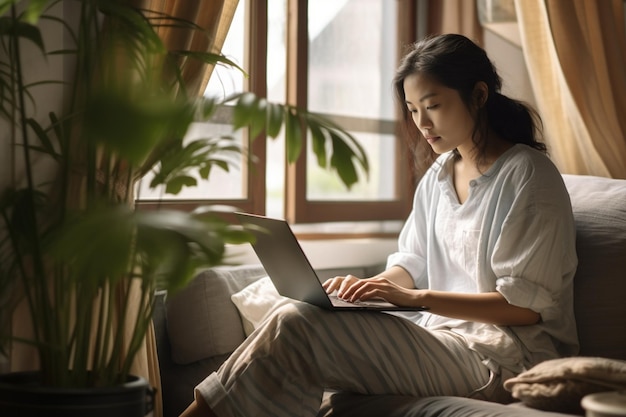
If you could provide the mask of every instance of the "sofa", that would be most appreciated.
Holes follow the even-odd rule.
[[[626,389],[626,181],[589,176],[563,175],[572,203],[577,232],[577,249],[579,263],[574,282],[575,309],[580,345],[579,357],[565,359],[542,369],[531,370],[505,386],[513,393],[513,403],[504,405],[468,398],[444,397],[417,398],[397,396],[369,396],[331,391],[325,396],[319,417],[379,416],[396,417],[439,416],[444,417],[467,416],[559,416],[581,414],[580,397],[593,392]],[[272,308],[284,301],[276,293],[269,296],[266,273],[260,264],[224,266],[201,270],[185,289],[174,295],[157,293],[154,319],[161,378],[164,417],[178,416],[192,400],[194,386],[223,362]],[[320,279],[348,273],[368,277],[381,270],[385,265],[367,265],[363,267],[318,271]]]

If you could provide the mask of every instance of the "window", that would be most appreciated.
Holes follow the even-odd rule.
[[[384,231],[390,221],[393,229],[408,214],[414,184],[411,180],[410,159],[396,122],[398,112],[393,101],[392,78],[404,45],[414,40],[416,13],[414,0],[317,0],[308,2],[297,0],[241,0],[222,52],[245,68],[251,76],[247,79],[237,72],[216,68],[205,94],[218,95],[247,90],[276,102],[287,102],[320,114],[334,121],[355,136],[367,150],[371,168],[369,179],[362,175],[359,182],[348,191],[334,174],[318,167],[311,151],[286,168],[282,141],[256,138],[250,147],[257,160],[251,164],[241,160],[238,169],[225,173],[214,171],[208,183],[173,198],[140,187],[138,205],[173,205],[179,208],[214,202],[232,204],[244,210],[286,218],[296,224],[316,224],[307,230],[327,230],[329,222],[372,222],[376,231]],[[195,126],[189,134],[229,133],[229,114]],[[247,137],[240,136],[241,143],[248,143]]]

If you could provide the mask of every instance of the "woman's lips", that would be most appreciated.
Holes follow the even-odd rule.
[[[429,144],[431,144],[435,142],[439,139],[440,139],[440,136],[426,136],[425,138]]]

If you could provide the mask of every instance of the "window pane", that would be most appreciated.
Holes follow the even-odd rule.
[[[385,0],[317,0],[309,2],[309,76],[308,106],[311,111],[377,119],[395,119],[391,90],[392,80],[396,65],[396,2]]]
[[[389,135],[351,132],[368,152],[370,159],[370,170],[368,178],[361,171],[358,178],[366,178],[353,186],[348,193],[345,184],[341,183],[337,174],[319,167],[311,149],[308,154],[307,167],[308,172],[307,191],[308,200],[329,201],[349,201],[360,200],[391,201],[396,197],[395,190],[389,185],[395,183],[395,136]]]
[[[243,87],[244,75],[237,69],[222,65],[217,65],[213,70],[206,89],[204,95],[210,97],[225,97],[235,93],[243,91]],[[222,54],[240,66],[244,68],[245,32],[244,22],[245,1],[240,1],[233,17],[233,19],[222,49]]]
[[[286,77],[286,21],[287,17],[286,8],[286,0],[270,0],[268,4],[267,69],[267,99],[273,102],[285,103]],[[266,214],[275,217],[284,217],[285,179],[285,150],[284,139],[282,132],[277,139],[267,139],[266,190]]]
[[[372,170],[368,181],[363,175],[360,182],[349,192],[327,173],[318,168],[311,157],[307,165],[307,200],[378,200],[393,199],[395,190],[395,140],[393,134],[393,123],[383,123],[395,119],[392,89],[392,79],[395,72],[397,36],[396,26],[396,2],[384,0],[317,0],[309,2],[309,51],[308,104],[310,111],[364,119],[378,120],[382,123],[361,123],[363,128],[347,127],[363,144],[368,154]]]

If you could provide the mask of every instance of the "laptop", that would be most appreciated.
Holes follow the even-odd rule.
[[[312,304],[325,309],[341,311],[348,310],[401,311],[416,311],[427,310],[427,307],[403,307],[381,300],[373,300],[349,302],[327,293],[324,289],[320,280],[301,247],[291,228],[285,220],[272,218],[237,211],[236,215],[244,228],[253,234],[256,238],[252,246],[264,268],[279,293],[286,297]]]

